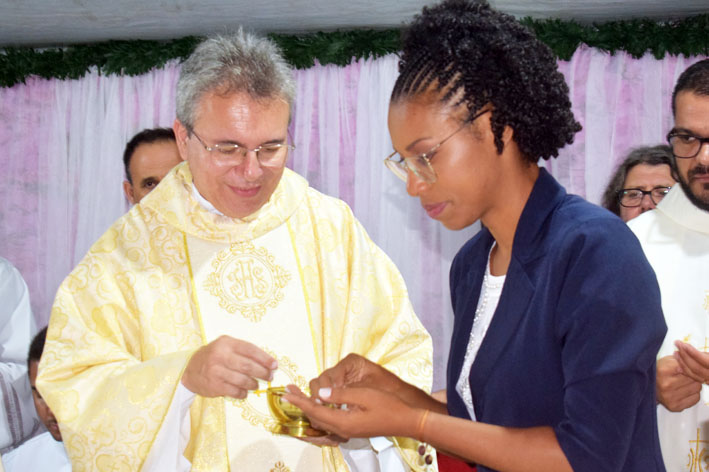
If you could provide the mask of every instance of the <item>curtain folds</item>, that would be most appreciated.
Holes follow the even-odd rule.
[[[40,327],[46,324],[56,288],[91,245],[128,207],[122,192],[124,144],[136,133],[146,127],[171,126],[174,120],[175,92],[179,63],[173,62],[139,77],[102,76],[93,72],[78,80],[63,81],[32,78],[27,83],[0,89],[0,117],[5,125],[0,130],[0,160],[4,174],[0,200],[0,255],[12,261],[21,271],[29,287],[35,316]],[[452,323],[448,286],[448,268],[458,248],[477,231],[479,225],[454,233],[428,218],[417,200],[406,195],[405,186],[386,170],[381,161],[392,151],[386,123],[389,96],[397,73],[397,56],[391,55],[375,60],[360,60],[345,67],[319,66],[295,72],[298,90],[290,132],[297,147],[287,165],[308,179],[313,187],[346,201],[374,240],[399,267],[406,280],[414,308],[434,338],[434,387],[443,387]],[[597,203],[613,170],[632,147],[662,143],[672,123],[670,101],[672,88],[681,71],[700,58],[670,57],[658,61],[649,55],[637,60],[624,53],[611,55],[582,46],[570,61],[558,63],[569,84],[574,113],[583,126],[574,143],[561,151],[559,158],[542,164],[570,191]]]

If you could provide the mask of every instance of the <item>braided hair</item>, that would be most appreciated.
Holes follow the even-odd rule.
[[[516,144],[530,162],[558,156],[558,149],[572,142],[581,125],[574,118],[564,77],[558,70],[556,60],[551,50],[511,16],[495,11],[485,1],[447,0],[433,7],[425,7],[404,32],[399,74],[392,93],[391,102],[395,103],[434,90],[438,93],[440,103],[453,106],[466,105],[469,120],[487,103],[492,104],[491,125],[497,149],[500,154],[503,148],[502,136],[505,126],[511,126]]]

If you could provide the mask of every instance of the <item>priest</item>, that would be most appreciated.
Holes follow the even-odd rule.
[[[661,292],[663,310],[668,330],[658,356],[657,367],[658,427],[663,458],[667,471],[700,470],[706,467],[706,446],[709,442],[709,357],[709,102],[709,58],[690,66],[679,78],[673,92],[672,103],[675,124],[667,136],[672,149],[674,170],[680,180],[653,211],[647,212],[631,221],[629,225],[638,237],[658,279]]]
[[[183,65],[177,87],[177,118],[173,127],[183,162],[170,172],[148,196],[110,227],[59,288],[52,311],[45,351],[40,365],[38,388],[57,417],[71,462],[81,470],[306,471],[344,471],[353,463],[361,470],[405,470],[418,468],[418,442],[401,438],[376,438],[371,441],[351,441],[331,435],[301,440],[280,434],[261,391],[269,385],[307,385],[309,381],[350,353],[360,354],[424,389],[431,388],[431,339],[413,312],[401,274],[365,232],[345,203],[317,192],[284,165],[294,146],[287,132],[296,89],[292,73],[272,41],[239,31],[234,35],[212,37],[201,43]]]

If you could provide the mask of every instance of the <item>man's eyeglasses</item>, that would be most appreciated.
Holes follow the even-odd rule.
[[[191,132],[206,150],[212,154],[220,164],[233,165],[240,165],[244,160],[249,151],[253,151],[256,155],[258,161],[261,166],[270,167],[280,167],[285,161],[289,150],[294,150],[296,146],[289,144],[281,143],[265,144],[252,149],[247,148],[234,143],[218,143],[211,146],[207,145],[197,134],[193,129]]]
[[[436,174],[430,162],[436,152],[444,143],[461,130],[481,116],[491,110],[487,109],[476,114],[471,118],[466,120],[460,127],[437,144],[427,152],[411,157],[403,157],[396,151],[389,155],[384,161],[385,166],[394,173],[397,177],[406,182],[408,178],[408,171],[410,171],[423,181],[430,184],[435,182],[437,178]]]
[[[671,187],[656,187],[648,191],[637,188],[622,189],[618,193],[618,200],[621,206],[628,207],[636,207],[640,206],[645,195],[650,195],[651,200],[657,205],[667,194],[670,191]]]
[[[692,158],[698,155],[702,147],[705,143],[709,143],[709,137],[699,137],[688,133],[673,131],[668,134],[667,139],[672,149],[673,155],[678,158]]]

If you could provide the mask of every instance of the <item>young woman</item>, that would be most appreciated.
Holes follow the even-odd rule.
[[[485,4],[454,0],[423,10],[410,27],[405,38],[398,79],[393,90],[388,122],[395,152],[387,158],[386,165],[406,182],[408,194],[419,199],[427,214],[451,229],[462,229],[480,219],[485,227],[458,252],[451,269],[451,293],[455,319],[448,369],[447,403],[440,402],[358,355],[351,355],[310,383],[312,399],[295,390],[285,398],[303,409],[315,424],[339,437],[408,436],[430,443],[435,448],[478,464],[478,470],[599,471],[664,471],[657,436],[655,405],[655,357],[666,330],[655,277],[638,243],[622,221],[578,197],[569,195],[536,161],[558,156],[558,149],[571,142],[579,127],[572,114],[566,85],[550,50],[510,16],[498,13]],[[347,404],[347,410],[328,408],[321,403]]]

